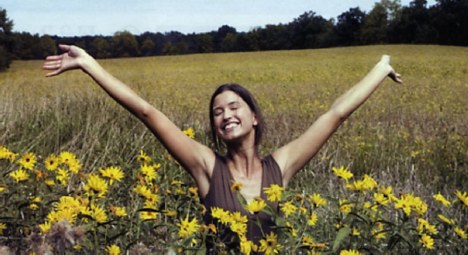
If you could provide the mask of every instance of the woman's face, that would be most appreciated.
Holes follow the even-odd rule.
[[[227,90],[216,96],[213,105],[214,124],[218,137],[226,143],[230,143],[235,142],[249,135],[255,140],[255,127],[257,124],[257,120],[255,114],[241,97],[233,91]]]

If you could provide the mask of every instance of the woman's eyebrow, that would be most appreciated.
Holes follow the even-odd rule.
[[[236,101],[232,101],[227,104],[227,106],[234,106],[232,105],[236,106],[240,104],[239,101],[235,100]],[[224,107],[220,106],[217,106],[213,107],[213,110],[221,109]]]

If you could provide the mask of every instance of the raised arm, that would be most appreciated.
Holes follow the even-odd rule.
[[[142,121],[149,129],[161,142],[181,165],[195,178],[202,193],[204,187],[208,185],[208,172],[214,161],[214,154],[211,149],[189,138],[171,121],[166,116],[143,99],[125,84],[110,74],[93,58],[82,49],[75,46],[63,45],[59,46],[65,52],[61,55],[51,56],[47,57],[43,65],[43,69],[51,71],[45,75],[49,77],[57,75],[69,70],[77,69],[81,69],[96,81],[112,98]]]
[[[349,90],[339,97],[332,105],[328,111],[321,116],[308,128],[306,132],[296,139],[274,152],[273,155],[282,170],[283,176],[283,184],[286,185],[289,181],[319,150],[328,139],[345,120],[360,106],[365,102],[387,76],[391,78],[396,82],[401,83],[402,81],[399,74],[395,73],[390,64],[390,56],[384,55],[381,59],[367,75],[359,82]]]

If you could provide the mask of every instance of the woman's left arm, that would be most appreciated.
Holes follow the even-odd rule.
[[[381,59],[363,79],[345,93],[335,100],[330,109],[316,120],[301,136],[274,152],[273,156],[282,170],[283,178],[283,185],[286,186],[289,181],[319,150],[328,139],[345,120],[360,106],[365,102],[387,76],[393,79],[395,82],[402,83],[400,75],[395,72],[390,64],[390,56],[384,55]]]

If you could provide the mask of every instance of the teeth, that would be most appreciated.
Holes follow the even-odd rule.
[[[238,124],[236,123],[231,123],[227,124],[224,128],[225,130],[229,130],[234,128],[238,126]]]

